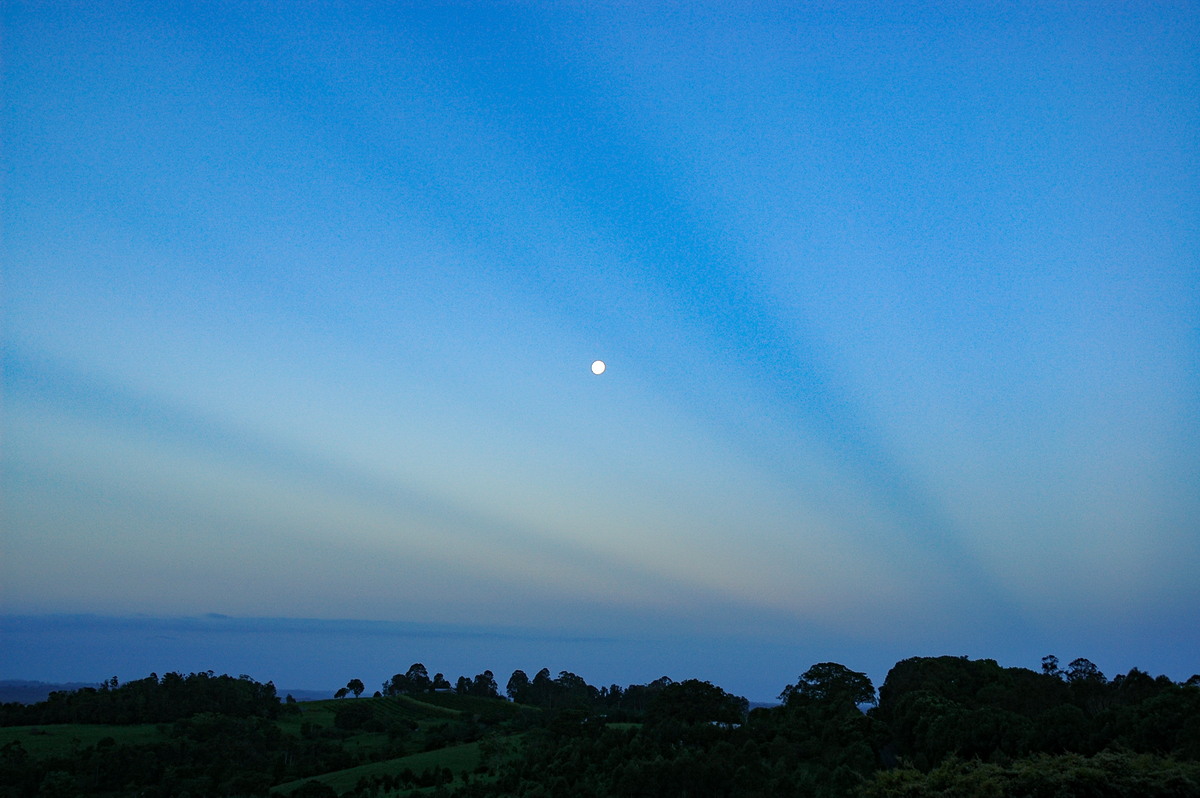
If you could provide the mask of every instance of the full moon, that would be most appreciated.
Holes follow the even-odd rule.
[[[591,368],[592,373],[596,375],[600,375],[604,372],[606,368],[606,364],[601,360],[597,360],[592,363]]]

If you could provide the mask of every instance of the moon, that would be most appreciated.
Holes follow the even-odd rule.
[[[593,374],[598,375],[602,374],[606,368],[606,364],[601,360],[595,360],[591,365],[591,370]]]

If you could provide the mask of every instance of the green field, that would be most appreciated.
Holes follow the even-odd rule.
[[[337,745],[362,760],[379,760],[350,768],[290,782],[272,788],[273,793],[286,794],[310,780],[319,781],[342,793],[355,787],[362,777],[396,775],[408,769],[417,774],[430,770],[447,769],[458,778],[477,769],[483,758],[480,742],[455,743],[453,734],[474,728],[478,719],[494,722],[529,710],[505,701],[445,693],[430,693],[417,696],[329,699],[296,704],[297,712],[283,715],[276,722],[283,733],[299,737],[314,734],[337,741]],[[40,726],[0,727],[0,747],[17,740],[33,758],[68,757],[107,738],[122,746],[164,741],[170,726],[162,724],[121,725],[49,724]],[[338,710],[352,706],[370,707],[370,716],[391,731],[343,730],[336,726]],[[512,751],[518,735],[505,735],[501,740],[500,748]],[[396,793],[419,795],[432,789],[414,788]],[[416,753],[419,748],[440,744],[445,747]],[[448,744],[441,743],[443,733],[449,735]]]
[[[455,699],[467,699],[458,701],[432,700],[437,698],[440,694],[427,694],[419,698],[403,695],[390,700],[396,701],[398,707],[402,707],[410,719],[418,720],[435,716],[443,718],[456,716],[470,708],[469,701],[474,700],[464,696],[450,695],[444,697]]]
[[[418,701],[407,696],[381,698],[335,699],[299,703],[300,714],[283,716],[278,722],[282,730],[288,733],[298,734],[303,723],[311,723],[326,728],[334,728],[337,708],[355,702],[360,702],[371,706],[374,716],[385,723],[403,721],[419,723],[432,720],[444,720],[459,716],[459,711]]]
[[[362,777],[398,774],[408,768],[417,773],[429,769],[447,768],[457,776],[473,770],[479,765],[481,756],[478,741],[355,767],[290,782],[272,788],[272,793],[286,794],[310,780],[322,782],[339,792],[351,790]]]
[[[399,719],[417,722],[432,719],[444,719],[458,716],[463,707],[424,701],[407,696],[394,697],[329,699],[299,703],[300,714],[281,718],[280,723],[298,728],[304,722],[310,722],[329,727],[333,725],[337,708],[356,702],[366,703],[372,706],[375,716],[384,721]]]
[[[138,744],[161,741],[164,737],[155,724],[125,725],[57,724],[53,725],[0,727],[0,748],[16,739],[32,757],[42,757],[70,755],[74,749],[92,746],[104,738],[112,738],[117,744]]]
[[[510,717],[523,711],[521,706],[501,699],[462,695],[454,693],[424,693],[413,696],[410,700],[425,706],[434,706],[449,711],[491,716]]]

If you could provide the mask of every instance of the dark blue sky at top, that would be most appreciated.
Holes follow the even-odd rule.
[[[537,4],[107,4],[103,6],[12,3],[4,8],[4,379],[2,611],[15,618],[64,615],[334,619],[542,630],[543,640],[626,639],[632,679],[657,637],[692,641],[644,673],[703,668],[702,650],[766,650],[758,691],[836,653],[865,669],[919,653],[968,653],[1033,666],[1041,653],[1107,655],[1102,667],[1194,671],[1200,555],[1200,310],[1197,248],[1200,16],[1189,4],[1106,5],[616,6]],[[0,660],[0,675],[105,678],[86,655]],[[600,681],[564,642],[560,666]],[[316,660],[307,679],[336,678]]]

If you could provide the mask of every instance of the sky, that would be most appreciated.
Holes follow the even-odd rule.
[[[697,677],[766,701],[815,662],[837,660],[877,681],[902,657],[955,654],[1037,669],[1042,655],[1090,658],[1111,676],[1135,666],[1180,680],[1200,670],[1200,60],[1200,8],[1191,3],[16,3],[3,5],[3,398],[0,446],[0,677],[81,681],[213,669],[299,687],[335,688],[353,675],[373,684],[419,660],[446,675],[572,670],[596,685]]]

